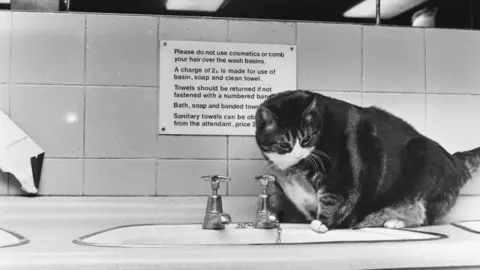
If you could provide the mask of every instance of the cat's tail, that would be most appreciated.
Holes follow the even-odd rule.
[[[472,178],[476,173],[480,173],[480,147],[467,151],[457,152],[452,155],[465,165],[467,169],[466,176],[464,177],[464,181],[466,182]]]

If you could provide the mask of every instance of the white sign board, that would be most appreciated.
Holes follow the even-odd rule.
[[[169,41],[161,40],[160,57],[159,134],[166,134],[231,135],[255,135],[254,116],[258,105],[271,94],[283,91],[296,89],[296,46],[290,45],[213,42],[176,41]]]

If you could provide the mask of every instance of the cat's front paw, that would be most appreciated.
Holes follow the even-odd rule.
[[[318,233],[324,233],[328,231],[329,230],[326,225],[321,222],[322,221],[317,220],[313,220],[310,225],[311,229],[314,231]]]
[[[386,221],[383,226],[387,228],[397,229],[401,228],[405,228],[406,226],[405,222],[401,220],[396,219],[392,219],[387,221]]]

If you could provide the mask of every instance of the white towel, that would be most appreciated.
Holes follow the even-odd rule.
[[[4,113],[0,110],[0,169],[4,172],[8,172],[15,176],[21,185],[21,189],[30,194],[34,194],[38,191],[35,185],[32,167],[31,158],[36,157],[45,152],[21,129]]]

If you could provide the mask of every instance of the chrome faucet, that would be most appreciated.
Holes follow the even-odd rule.
[[[253,222],[253,227],[259,229],[270,229],[278,227],[278,220],[274,213],[271,213],[269,209],[270,207],[268,201],[269,196],[267,191],[269,183],[276,180],[275,176],[269,175],[260,175],[255,177],[256,180],[259,180],[262,188],[261,194],[258,197],[257,206],[256,219],[254,223]]]
[[[202,226],[203,229],[220,230],[225,229],[225,225],[231,223],[231,218],[229,214],[223,213],[222,198],[218,193],[220,182],[229,182],[231,179],[228,177],[216,175],[209,176],[202,176],[202,180],[211,181],[212,195],[208,198],[207,203],[206,212]]]

